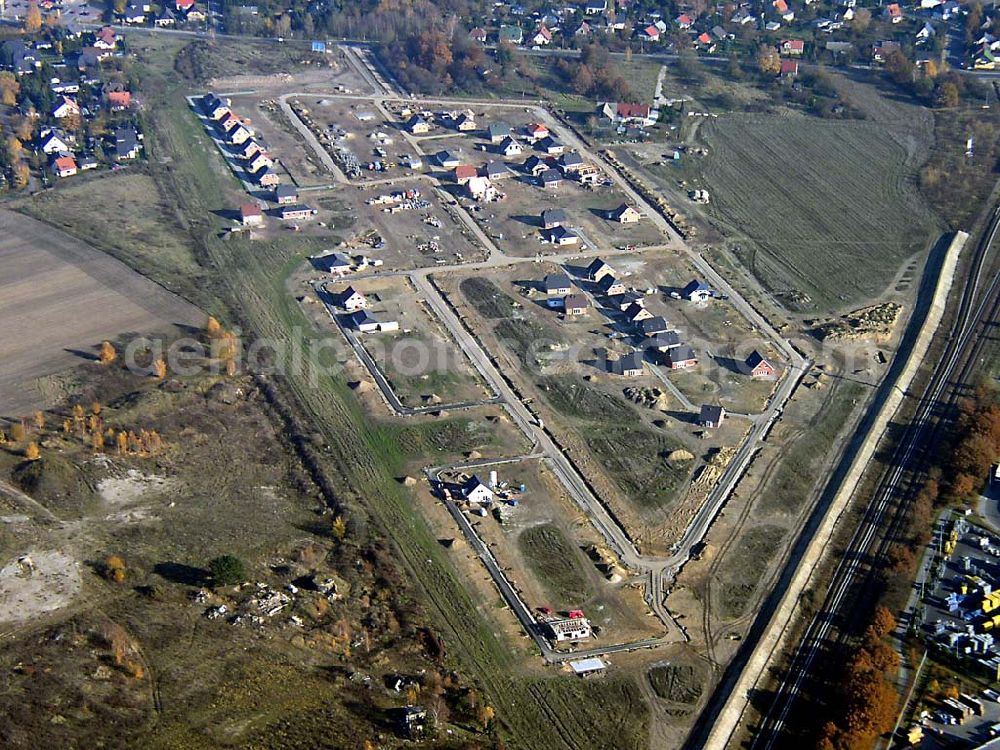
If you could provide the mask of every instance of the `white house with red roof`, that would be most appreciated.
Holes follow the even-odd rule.
[[[780,45],[780,52],[782,55],[793,56],[801,56],[804,52],[804,46],[805,44],[803,40],[783,40]]]
[[[551,32],[543,23],[532,38],[532,43],[537,46],[544,46],[551,43],[553,36]]]
[[[264,223],[264,218],[263,211],[257,203],[251,204],[244,204],[240,206],[239,215],[240,213],[240,221],[243,226],[262,226]]]
[[[603,102],[598,105],[597,114],[606,118],[616,125],[625,124],[648,126],[655,124],[657,117],[655,112],[651,110],[650,105],[624,102]]]
[[[639,38],[645,41],[656,42],[660,41],[660,31],[652,24],[641,29],[638,33]]]
[[[117,45],[117,37],[114,29],[109,26],[105,26],[95,33],[95,38],[94,47],[100,50],[114,50]]]
[[[78,169],[77,164],[73,156],[69,155],[64,155],[55,159],[53,163],[52,170],[58,177],[63,178],[77,174]]]
[[[775,369],[773,365],[761,355],[758,351],[754,350],[745,362],[746,368],[752,378],[760,379],[773,377],[775,373]]]
[[[120,111],[127,110],[131,105],[131,93],[128,91],[108,91],[105,95],[106,102],[110,110],[115,111]]]
[[[550,135],[549,129],[544,124],[538,123],[531,123],[526,128],[526,132],[529,138],[536,140],[544,139]]]
[[[680,29],[685,30],[689,29],[693,26],[694,22],[693,18],[687,14],[680,14],[675,18],[675,22]]]

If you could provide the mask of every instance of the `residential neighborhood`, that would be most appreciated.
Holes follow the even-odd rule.
[[[0,214],[8,235],[0,245],[0,446],[0,659],[6,664],[0,735],[12,747],[141,747],[198,739],[228,746],[605,748],[995,748],[1000,739],[1000,406],[998,200],[1000,19],[992,6],[924,0],[915,3],[809,0],[660,5],[627,1],[464,3],[292,0],[284,5],[130,0],[95,7],[67,0],[7,0],[0,50]]]

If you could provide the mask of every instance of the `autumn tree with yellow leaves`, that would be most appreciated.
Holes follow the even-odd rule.
[[[345,518],[342,515],[338,515],[334,520],[332,524],[332,533],[335,539],[342,540],[346,537],[347,526]]]
[[[126,575],[126,570],[124,560],[118,555],[109,555],[105,561],[105,573],[107,578],[116,583],[120,583],[124,582]]]
[[[17,103],[17,98],[20,92],[20,83],[12,72],[0,72],[0,102],[5,106],[14,107]]]
[[[495,711],[490,705],[481,705],[477,712],[477,720],[481,728],[484,732],[488,730],[495,717]]]
[[[213,316],[209,316],[206,323],[205,332],[209,339],[214,339],[219,337],[222,332],[222,327],[218,320]]]
[[[37,3],[33,0],[29,4],[25,18],[24,25],[24,31],[28,34],[34,34],[40,31],[42,24],[42,16]]]
[[[104,341],[101,345],[98,357],[99,363],[106,365],[114,362],[117,358],[117,352],[113,344],[109,341]]]
[[[24,450],[24,458],[29,461],[34,461],[40,459],[40,450],[38,444],[33,441],[28,443]]]

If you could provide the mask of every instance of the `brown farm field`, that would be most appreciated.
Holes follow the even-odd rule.
[[[110,257],[36,220],[7,211],[0,213],[4,234],[0,241],[0,312],[8,332],[0,341],[0,413],[16,415],[44,403],[46,397],[38,390],[37,379],[60,372],[95,352],[103,339],[115,339],[123,333],[164,333],[176,335],[185,326],[202,327],[205,317],[198,309]]]
[[[769,290],[794,309],[829,313],[861,304],[884,293],[901,265],[909,258],[924,251],[942,228],[939,222],[917,193],[906,150],[882,127],[872,122],[836,122],[790,116],[729,114],[703,122],[697,139],[708,148],[708,155],[697,164],[694,186],[710,190],[709,218],[738,249],[736,253]]]
[[[204,273],[197,263],[191,247],[184,239],[184,224],[163,199],[153,178],[139,167],[66,184],[15,204],[16,209],[53,225],[110,253],[127,264],[142,267],[144,273],[171,289],[183,288],[175,279],[198,279]],[[200,145],[191,144],[203,154],[212,152],[201,150]],[[225,169],[224,165],[214,164],[220,171]],[[113,222],[117,231],[108,231]]]

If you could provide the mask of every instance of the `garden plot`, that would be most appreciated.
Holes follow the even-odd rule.
[[[369,311],[379,319],[398,321],[399,332],[361,336],[361,342],[387,378],[401,403],[409,407],[472,402],[493,396],[471,363],[406,279],[400,276],[352,281],[351,286],[367,298]],[[347,286],[330,284],[330,291],[336,292]]]
[[[603,544],[602,539],[545,465],[535,458],[511,464],[483,467],[478,476],[488,483],[490,468],[496,469],[501,493],[489,510],[473,508],[465,510],[477,533],[489,547],[526,604],[541,615],[566,613],[581,609],[596,627],[601,643],[617,643],[662,635],[656,619],[649,617],[639,589],[630,585],[626,571],[617,565],[615,556]],[[457,480],[469,474],[456,471],[441,476],[446,480]],[[451,521],[449,533],[458,533]]]

